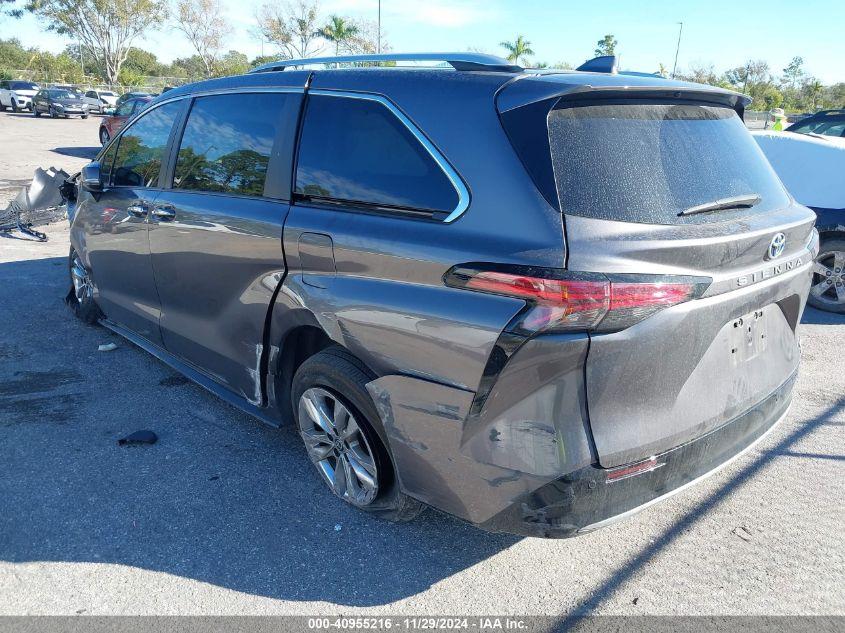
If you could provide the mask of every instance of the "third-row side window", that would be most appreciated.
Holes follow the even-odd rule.
[[[395,115],[381,103],[371,100],[312,94],[309,98],[301,138],[296,179],[296,193],[311,198],[436,211],[451,212],[457,207],[458,195],[450,180],[421,143]]]
[[[179,149],[173,183],[174,188],[257,196],[263,195],[266,175],[278,126],[282,123],[281,114],[285,112],[285,100],[290,96],[282,93],[246,93],[196,98],[191,109]]]

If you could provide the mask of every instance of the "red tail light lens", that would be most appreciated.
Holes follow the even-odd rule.
[[[474,264],[452,268],[444,278],[446,284],[455,287],[524,299],[528,303],[515,328],[534,332],[547,329],[560,330],[585,330],[612,331],[627,327],[666,307],[678,304],[700,296],[711,280],[702,278],[631,275],[605,275],[593,273],[572,273],[561,270],[496,266],[488,268]]]

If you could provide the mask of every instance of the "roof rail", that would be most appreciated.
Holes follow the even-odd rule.
[[[578,71],[614,74],[618,74],[618,57],[614,55],[607,55],[593,58],[587,61],[577,68],[575,69]]]
[[[387,54],[355,55],[328,57],[281,60],[264,64],[252,69],[248,73],[255,73],[281,71],[290,68],[315,65],[384,63],[397,62],[443,62],[460,71],[489,71],[515,73],[519,73],[524,70],[521,66],[513,64],[504,59],[491,55],[475,53],[423,53],[415,54],[407,53],[405,54]]]

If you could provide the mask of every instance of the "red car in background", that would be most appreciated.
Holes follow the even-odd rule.
[[[124,126],[129,119],[142,110],[152,101],[153,96],[145,96],[130,99],[120,104],[116,109],[113,114],[105,116],[102,120],[99,131],[99,138],[102,145],[106,145]]]

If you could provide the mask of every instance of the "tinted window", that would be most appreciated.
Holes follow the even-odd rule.
[[[128,116],[132,113],[134,102],[130,101],[125,102],[118,107],[115,112],[115,116]]]
[[[101,181],[107,184],[111,184],[112,169],[116,152],[117,151],[118,143],[112,143],[104,153],[99,157],[101,174]]]
[[[174,175],[174,188],[258,196],[263,195],[266,174],[274,142],[288,95],[279,93],[253,94],[246,93],[198,98],[194,102],[183,134]]]
[[[156,185],[172,125],[182,105],[180,102],[171,102],[155,109],[135,121],[120,137],[113,170],[113,185],[120,186],[148,187]]]
[[[17,81],[19,82],[10,82],[11,89],[16,90],[36,90],[39,88],[36,84],[29,82],[23,82]]]
[[[729,108],[699,105],[637,104],[607,105],[556,108],[549,115],[548,126],[554,172],[562,210],[568,214],[634,222],[667,224],[715,222],[774,209],[789,204],[786,193],[758,147],[735,112]],[[762,201],[755,207],[684,216],[677,215],[683,210],[723,198],[758,194]]]
[[[406,126],[386,107],[377,101],[317,95],[309,97],[305,122],[303,127],[296,180],[296,192],[301,195],[392,207],[400,207],[451,212],[458,204],[457,192],[441,168]]]
[[[788,131],[807,134],[812,133],[833,136],[841,136],[845,127],[845,116],[828,116],[817,118],[802,122],[790,127]]]

